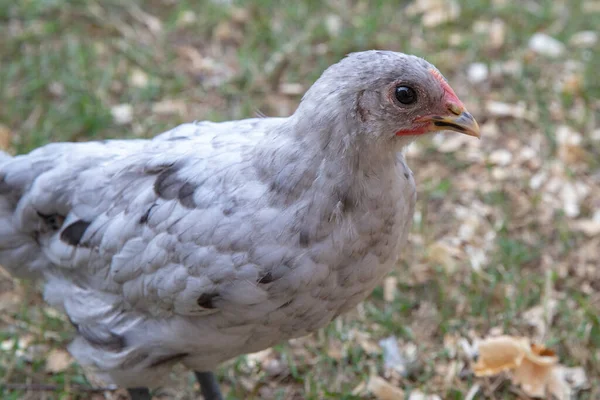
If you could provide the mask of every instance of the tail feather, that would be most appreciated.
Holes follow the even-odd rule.
[[[16,276],[29,278],[36,277],[35,267],[43,260],[39,255],[39,246],[32,237],[19,229],[15,217],[16,208],[24,188],[20,184],[19,179],[15,180],[13,175],[20,179],[22,175],[31,175],[31,168],[20,161],[18,157],[14,158],[7,153],[0,150],[0,265]],[[18,168],[12,169],[16,161]]]

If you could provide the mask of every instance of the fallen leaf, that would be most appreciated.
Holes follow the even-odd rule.
[[[595,218],[584,220],[577,220],[572,224],[572,228],[577,231],[583,232],[587,236],[591,237],[595,236],[600,235],[600,220],[594,217]]]
[[[573,46],[581,48],[587,48],[595,46],[598,41],[598,33],[594,31],[588,30],[590,31],[583,31],[575,33],[570,39],[569,42]]]
[[[59,349],[54,349],[47,355],[46,362],[46,371],[50,373],[59,373],[65,371],[70,365],[73,360],[69,353],[63,350]]]
[[[12,140],[12,136],[11,132],[7,126],[0,124],[0,150],[8,150],[11,144]]]
[[[160,101],[153,104],[152,109],[153,113],[164,115],[175,115],[184,116],[187,111],[187,106],[186,102],[182,100],[170,99],[165,99]]]
[[[390,276],[385,278],[383,284],[383,296],[385,301],[389,303],[393,302],[395,298],[395,296],[397,285],[397,278],[395,277]]]
[[[147,86],[149,81],[148,75],[142,70],[138,68],[134,68],[130,74],[129,79],[131,85],[138,88],[143,88]]]
[[[522,391],[528,396],[536,398],[547,398],[551,394],[560,400],[569,400],[575,390],[587,387],[587,378],[584,370],[580,368],[566,368],[558,363],[558,356],[551,350],[540,344],[530,343],[529,339],[522,337],[516,337],[504,335],[485,339],[477,343],[478,358],[472,369],[477,377],[496,375],[501,372],[507,371],[513,383],[520,386]]]
[[[529,48],[536,53],[543,55],[547,57],[555,58],[561,56],[565,51],[565,45],[558,40],[546,34],[542,33],[535,33],[530,39],[529,44]]]
[[[460,16],[461,10],[458,2],[451,0],[415,0],[413,3],[406,7],[405,11],[406,15],[411,16],[421,15],[421,21],[424,26],[429,27],[433,27],[458,19]]]
[[[470,82],[474,84],[478,84],[484,82],[488,79],[489,71],[487,65],[483,63],[478,62],[470,64],[467,70],[467,76]]]
[[[381,350],[377,343],[371,339],[371,337],[366,333],[361,331],[357,331],[354,333],[356,341],[363,350],[368,354],[380,354]]]
[[[405,400],[405,395],[403,390],[391,384],[384,379],[378,376],[370,376],[369,382],[367,386],[367,390],[373,394],[378,400]]]
[[[299,96],[305,92],[305,89],[303,85],[299,83],[288,82],[284,82],[279,85],[279,92],[282,94],[290,96]]]
[[[502,19],[496,18],[491,23],[489,27],[489,46],[493,49],[498,49],[502,47],[505,43],[506,31],[506,25]]]
[[[486,339],[477,343],[478,357],[477,361],[473,366],[474,374],[479,377],[495,375],[501,372],[515,368],[520,365],[525,356],[529,346],[528,340],[524,338],[516,338],[509,336],[499,336]]]
[[[455,272],[458,268],[458,264],[455,258],[460,255],[457,251],[456,247],[444,242],[440,240],[433,243],[427,249],[427,258],[431,263],[441,265],[445,269],[447,273],[451,274]]]
[[[505,149],[500,149],[493,151],[489,156],[489,162],[492,164],[496,165],[505,166],[511,163],[512,159],[512,153],[509,151]]]
[[[437,395],[428,395],[424,393],[417,390],[413,390],[410,395],[408,399],[409,400],[441,400],[441,398]]]
[[[523,318],[530,326],[534,327],[538,338],[543,338],[554,317],[558,303],[555,299],[550,299],[547,303],[536,306],[529,309],[523,313]]]
[[[537,117],[533,111],[527,109],[525,103],[521,102],[513,104],[490,100],[486,104],[486,109],[488,113],[495,117],[508,117],[527,120],[533,122],[537,122]]]
[[[129,104],[120,104],[112,107],[111,112],[114,122],[118,125],[122,125],[129,124],[132,120],[133,111],[133,107]]]
[[[512,373],[512,379],[513,383],[520,385],[523,391],[528,395],[534,397],[545,397],[547,388],[552,372],[553,367],[557,365],[558,361],[558,357],[551,351],[542,346],[532,344],[530,352],[525,353],[525,357],[520,365],[517,366]]]

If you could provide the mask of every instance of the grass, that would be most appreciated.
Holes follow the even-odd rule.
[[[600,270],[597,255],[599,237],[576,228],[578,222],[591,219],[598,209],[600,165],[600,82],[597,75],[600,53],[589,46],[573,44],[573,36],[582,31],[598,32],[599,11],[592,1],[460,1],[460,15],[451,21],[426,28],[420,15],[407,15],[408,2],[314,1],[283,3],[271,0],[253,0],[242,2],[148,0],[130,1],[0,0],[0,144],[19,154],[49,142],[128,137],[150,137],[186,120],[224,120],[249,117],[260,111],[268,115],[287,115],[293,111],[303,90],[290,90],[289,82],[306,89],[327,66],[352,51],[381,47],[424,56],[438,66],[484,128],[481,143],[462,142],[450,152],[442,148],[455,138],[450,135],[418,143],[410,149],[408,158],[419,185],[419,201],[413,235],[394,276],[398,283],[390,301],[379,287],[358,309],[310,337],[291,341],[257,357],[243,356],[222,367],[219,374],[229,398],[322,399],[371,398],[356,388],[377,373],[409,393],[417,390],[449,399],[463,399],[472,386],[479,383],[484,398],[507,399],[525,398],[508,383],[475,379],[461,358],[443,344],[454,337],[482,336],[497,330],[510,334],[535,336],[523,312],[552,298],[558,302],[555,316],[540,339],[557,351],[563,364],[584,367],[592,384],[576,396],[580,400],[600,397]],[[49,392],[0,388],[1,398],[85,398],[93,394],[72,389],[77,385],[90,386],[77,363],[57,373],[47,373],[45,357],[51,349],[64,349],[72,332],[65,318],[44,306],[33,284],[4,279],[0,288],[5,307],[0,325],[0,384],[49,384],[57,387]],[[396,335],[402,349],[416,344],[415,364],[405,377],[385,369],[378,339]],[[535,32],[545,32],[568,46],[560,57],[548,58],[530,51],[528,41]],[[584,184],[588,194],[577,199],[578,215],[565,214],[560,186]],[[507,118],[494,113],[486,104],[491,100],[512,104],[521,102],[534,118]],[[169,398],[191,398],[194,388],[190,375],[174,372],[178,390],[162,393]],[[469,65],[483,62],[491,71],[484,83],[472,83],[467,75]],[[565,145],[556,134],[563,125],[582,135],[577,145]],[[130,105],[132,115],[119,124],[113,114],[117,105]],[[493,162],[493,152],[505,148],[513,157],[507,165]],[[503,39],[495,44],[489,30],[495,23],[503,27]],[[529,182],[540,172],[548,176],[541,187],[533,189]],[[450,255],[436,250],[440,242],[455,250]],[[17,302],[5,300],[17,292]],[[521,154],[531,148],[527,160]],[[554,179],[559,189],[547,182]]]

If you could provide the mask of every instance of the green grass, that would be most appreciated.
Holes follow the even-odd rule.
[[[407,16],[404,7],[410,2],[313,1],[285,3],[271,0],[239,1],[233,8],[216,1],[132,1],[0,0],[0,125],[8,128],[10,151],[24,153],[48,142],[153,136],[181,122],[201,119],[222,120],[250,117],[259,111],[271,116],[291,113],[301,96],[280,94],[280,83],[299,83],[306,89],[326,67],[351,51],[382,48],[421,55],[438,66],[485,129],[475,152],[486,155],[501,147],[515,153],[527,146],[533,146],[538,167],[507,165],[511,175],[503,180],[494,179],[494,165],[466,157],[466,145],[454,152],[439,153],[433,140],[421,142],[409,161],[419,185],[419,221],[395,275],[399,282],[393,302],[386,302],[380,287],[359,309],[309,338],[277,346],[269,357],[281,364],[277,374],[243,356],[220,368],[219,374],[230,399],[254,398],[359,399],[369,395],[351,392],[373,374],[386,375],[381,354],[370,352],[365,344],[394,334],[401,342],[418,344],[418,368],[406,377],[385,376],[408,393],[416,389],[450,399],[462,399],[475,382],[480,382],[485,398],[518,399],[508,383],[491,392],[489,381],[479,381],[466,369],[445,385],[438,370],[456,359],[443,346],[444,336],[486,335],[494,327],[510,334],[531,334],[522,312],[541,303],[545,295],[548,275],[559,306],[544,341],[558,352],[563,364],[584,367],[591,381],[600,379],[599,262],[590,253],[598,239],[572,229],[572,221],[558,208],[549,211],[543,192],[529,188],[529,179],[542,168],[549,168],[560,158],[556,127],[564,124],[583,134],[584,163],[567,165],[564,180],[589,184],[592,192],[582,201],[580,218],[590,218],[597,207],[600,141],[592,139],[591,132],[599,129],[600,109],[599,51],[568,45],[564,55],[553,60],[528,51],[528,40],[535,32],[546,32],[567,45],[575,33],[588,30],[598,33],[600,16],[586,9],[592,1],[462,1],[459,19],[433,27],[424,27],[419,16]],[[86,398],[90,393],[73,392],[73,386],[90,387],[77,363],[60,373],[46,374],[44,355],[28,356],[16,344],[0,352],[0,394],[2,398]],[[73,332],[65,319],[48,312],[31,284],[26,298],[0,321],[0,344],[24,338],[47,349],[65,348]],[[430,246],[438,240],[456,238],[465,222],[455,210],[460,207],[476,210],[478,203],[490,208],[488,214],[473,211],[481,223],[473,238],[460,243],[454,270],[427,257]],[[487,100],[524,104],[538,116],[535,122],[494,117],[483,107]],[[508,61],[519,63],[523,71],[516,75],[493,73],[484,84],[469,84],[466,73],[469,64],[480,61],[493,69]],[[489,34],[478,27],[497,19],[505,22],[505,38],[501,47],[490,48]],[[486,241],[480,236],[492,231],[480,271],[472,268],[464,246],[482,247]],[[7,383],[56,385],[54,392],[32,392],[2,388]],[[132,105],[132,122],[116,124],[111,111],[118,104]],[[574,69],[579,71],[579,89],[565,92],[555,89]],[[193,393],[193,381],[186,375],[179,376],[181,393]],[[597,384],[577,394],[580,400],[600,397]],[[179,102],[181,111],[157,112],[157,103]],[[492,123],[497,126],[498,134],[485,136]],[[463,189],[466,182],[476,182],[472,189]],[[589,265],[592,272],[583,271],[581,265]]]

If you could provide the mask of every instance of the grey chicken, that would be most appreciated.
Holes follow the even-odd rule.
[[[243,353],[254,352],[319,329],[363,300],[397,263],[410,230],[416,196],[414,179],[400,151],[417,137],[434,131],[451,130],[478,137],[479,127],[439,71],[422,58],[388,51],[368,51],[351,54],[326,70],[304,96],[295,113],[288,118],[261,118],[219,123],[200,122],[181,125],[150,140],[122,140],[50,144],[18,157],[0,154],[0,264],[18,276],[43,278],[45,301],[64,311],[78,332],[69,349],[79,363],[95,368],[104,379],[126,388],[138,399],[150,398],[146,387],[157,385],[176,362],[196,371],[206,398],[220,399],[218,386],[211,371],[222,362]]]

